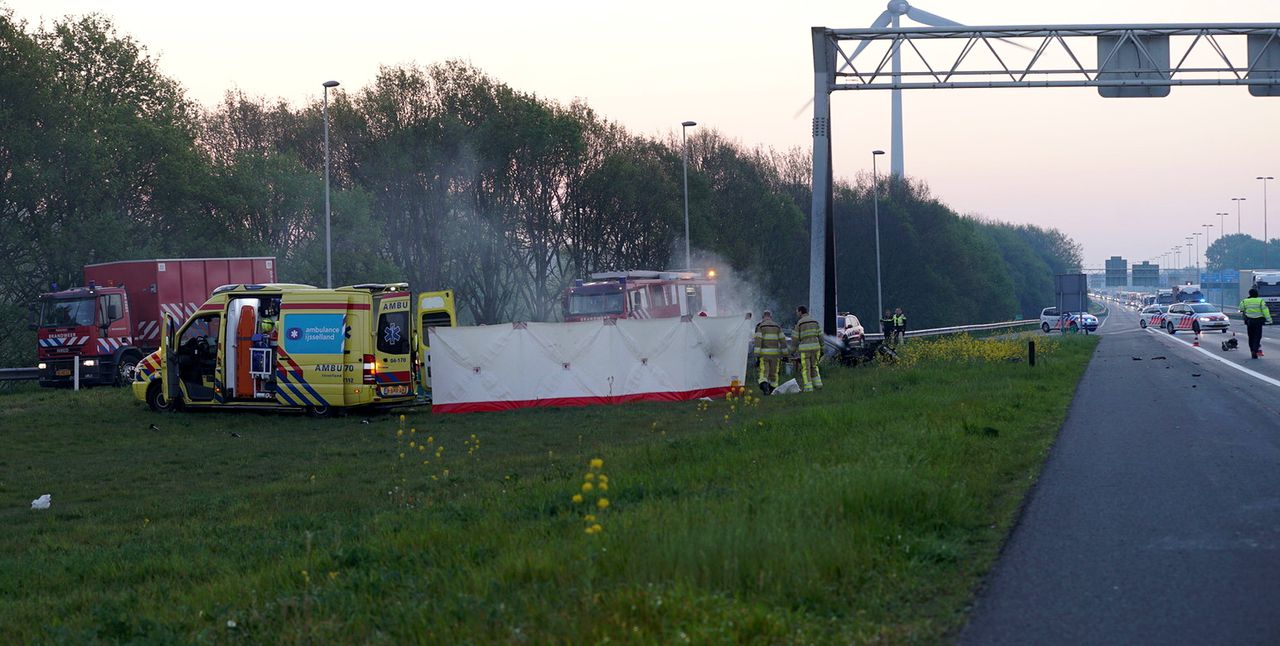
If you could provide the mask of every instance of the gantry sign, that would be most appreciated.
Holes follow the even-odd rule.
[[[812,29],[815,79],[814,94],[810,294],[810,309],[829,335],[835,332],[835,275],[833,223],[833,184],[830,98],[832,91],[914,89],[1096,87],[1103,97],[1167,97],[1172,86],[1246,86],[1253,96],[1280,96],[1280,23],[1248,23],[1240,24],[1086,25],[979,27],[960,26],[889,29]],[[890,68],[896,52],[904,67],[896,77]],[[880,41],[887,48],[869,47]]]

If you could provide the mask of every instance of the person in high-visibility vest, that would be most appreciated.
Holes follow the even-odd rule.
[[[755,328],[754,337],[754,343],[755,353],[758,358],[758,379],[761,390],[767,395],[778,386],[779,368],[783,352],[784,338],[782,328],[774,321],[770,310],[765,310],[762,314],[762,318]]]
[[[1264,323],[1269,324],[1273,323],[1266,301],[1258,296],[1259,292],[1256,288],[1251,288],[1248,293],[1249,297],[1239,302],[1239,309],[1244,319],[1252,358],[1256,359],[1264,355],[1261,346],[1262,334],[1262,327]]]
[[[794,329],[793,336],[793,342],[799,358],[802,387],[805,392],[813,392],[815,388],[822,388],[822,383],[818,363],[822,349],[821,326],[817,321],[808,315],[807,307],[800,305],[796,311],[799,319]]]
[[[894,334],[894,343],[900,342],[904,339],[906,331],[906,316],[901,308],[896,308],[892,319],[892,323]]]

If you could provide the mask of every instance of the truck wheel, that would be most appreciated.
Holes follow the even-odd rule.
[[[146,395],[146,401],[150,409],[155,412],[168,412],[173,410],[172,403],[167,400],[162,392],[161,382],[157,380],[149,385]]]
[[[130,385],[134,379],[137,365],[141,359],[138,353],[130,351],[122,354],[117,362],[115,385],[122,387]]]

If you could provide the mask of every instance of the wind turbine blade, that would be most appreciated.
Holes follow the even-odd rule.
[[[917,22],[927,25],[938,27],[955,27],[964,26],[960,24],[912,6],[908,8],[906,15]]]
[[[892,20],[892,14],[886,10],[870,25],[869,29],[882,29],[888,26]],[[858,55],[872,41],[863,40],[848,58],[851,60],[857,57]],[[843,70],[843,65],[841,69]]]

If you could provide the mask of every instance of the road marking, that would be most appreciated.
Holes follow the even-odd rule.
[[[1220,362],[1230,367],[1264,382],[1280,388],[1280,380],[1264,375],[1216,355],[1206,350],[1202,347],[1191,346],[1191,344],[1164,333],[1157,332],[1149,328],[1145,331],[1149,333],[1179,344],[1189,349],[1197,351],[1208,357]]]

